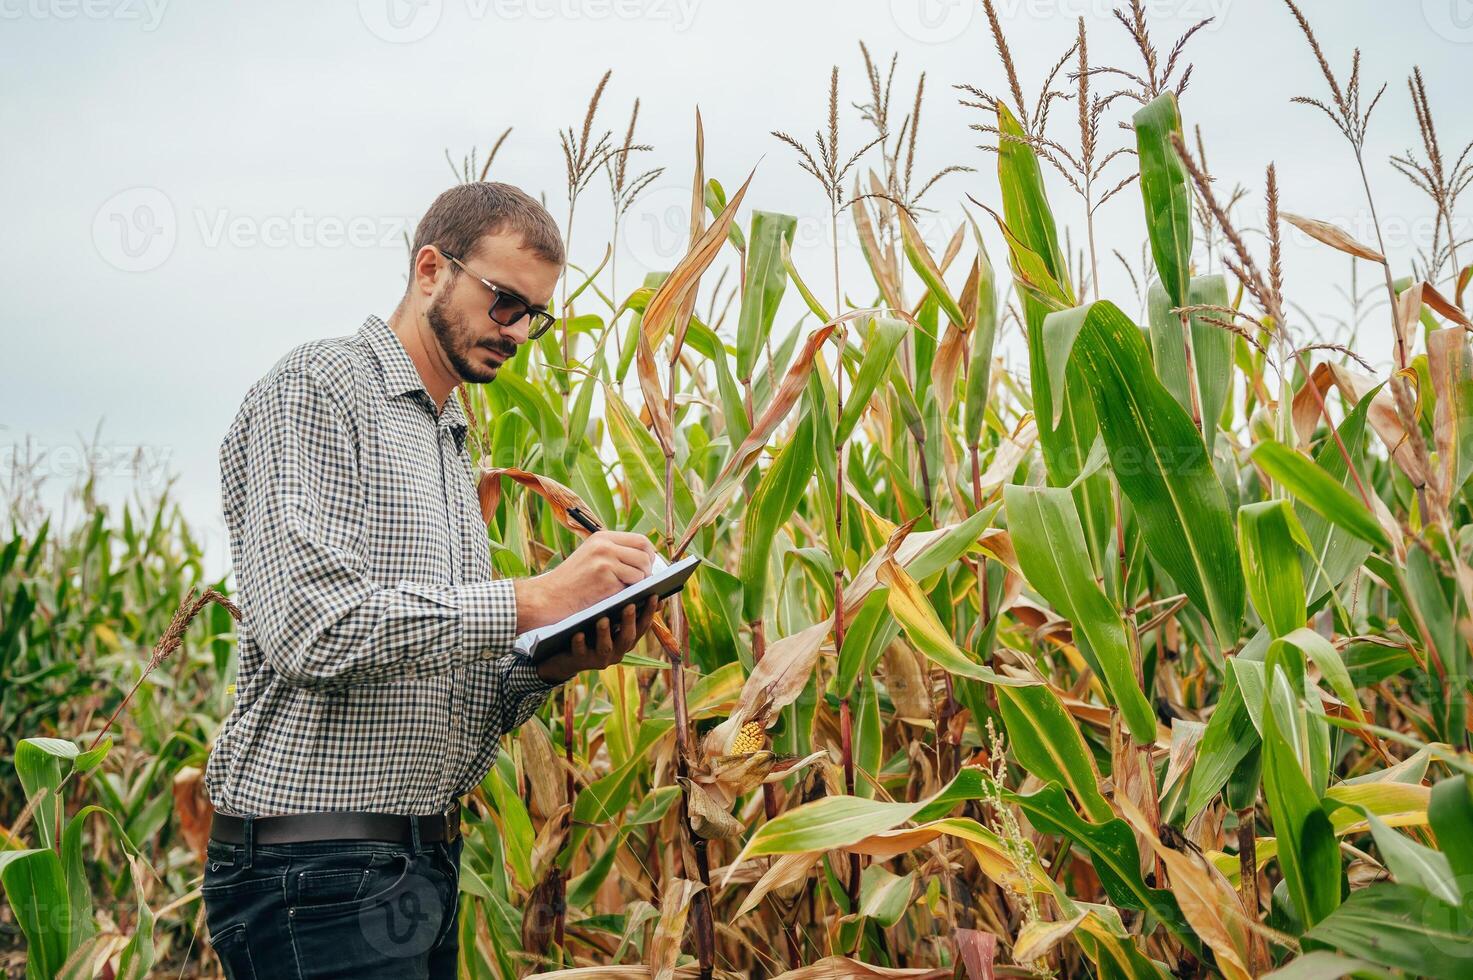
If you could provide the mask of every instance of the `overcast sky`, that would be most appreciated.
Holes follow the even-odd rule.
[[[4,197],[0,277],[6,323],[0,382],[0,481],[7,479],[19,443],[45,454],[53,492],[66,483],[96,431],[108,496],[127,493],[133,450],[143,449],[148,486],[173,473],[177,497],[206,540],[212,571],[228,564],[219,507],[217,447],[248,386],[296,343],[355,331],[367,313],[389,314],[404,286],[404,233],[453,177],[446,162],[512,128],[492,175],[544,195],[560,221],[567,203],[557,130],[580,121],[589,94],[604,69],[614,70],[599,123],[621,133],[634,98],[641,99],[639,139],[655,147],[638,162],[667,170],[620,234],[620,292],[677,257],[691,172],[694,109],[704,116],[707,172],[732,189],[757,165],[748,205],[802,215],[795,261],[820,282],[828,259],[820,189],[768,131],[781,128],[806,139],[824,118],[829,66],[839,64],[844,106],[866,99],[858,40],[884,59],[899,52],[894,117],[902,116],[921,70],[928,76],[917,171],[960,162],[979,172],[946,178],[924,201],[944,214],[930,229],[940,247],[967,196],[998,206],[994,158],[976,150],[978,112],[957,105],[956,82],[1003,92],[1005,84],[979,4],[955,0],[347,0],[230,4],[197,0],[0,0],[0,194]],[[1288,103],[1293,94],[1325,95],[1324,82],[1286,8],[1270,0],[1146,0],[1157,45],[1165,53],[1183,29],[1207,15],[1217,18],[1187,49],[1196,71],[1182,106],[1188,126],[1201,125],[1215,175],[1254,190],[1244,221],[1257,219],[1264,165],[1277,161],[1285,209],[1336,222],[1368,241],[1373,234],[1346,144],[1318,112]],[[1367,85],[1390,84],[1369,136],[1370,175],[1392,258],[1404,265],[1430,237],[1429,208],[1385,160],[1417,144],[1404,80],[1415,62],[1424,70],[1446,149],[1473,137],[1473,121],[1462,111],[1473,50],[1473,4],[1466,0],[1303,0],[1337,72],[1362,44]],[[1138,64],[1105,0],[996,0],[1029,92],[1086,18],[1094,63]],[[1299,237],[1289,240],[1286,290],[1328,331],[1347,306],[1338,293],[1348,262]],[[1099,212],[1100,251],[1118,248],[1138,267],[1142,237],[1139,195],[1124,193]],[[571,258],[596,263],[609,236],[606,182],[598,178],[580,207]],[[1134,314],[1134,294],[1119,262],[1103,267],[1104,292]],[[1384,365],[1389,334],[1382,313],[1364,328],[1360,350]],[[843,145],[869,138],[856,110],[845,109]],[[1050,190],[1061,219],[1075,222],[1079,212],[1056,179]],[[802,310],[786,304],[778,328],[788,330]],[[845,257],[852,283],[864,282],[852,250]]]

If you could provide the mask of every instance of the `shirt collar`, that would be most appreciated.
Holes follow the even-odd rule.
[[[428,406],[434,404],[417,370],[400,340],[387,323],[375,315],[369,315],[360,331],[379,364],[386,397],[393,398],[407,393],[422,392],[421,402]],[[459,448],[463,448],[468,425],[458,394],[453,389],[437,419],[437,425],[451,429]]]

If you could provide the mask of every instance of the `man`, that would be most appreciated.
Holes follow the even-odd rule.
[[[626,607],[616,631],[604,617],[592,639],[534,665],[511,648],[516,634],[558,620],[649,574],[654,551],[642,535],[599,530],[556,567],[534,578],[494,579],[456,385],[491,382],[516,348],[552,325],[547,308],[566,259],[557,226],[541,204],[509,185],[483,182],[459,186],[439,196],[416,229],[406,293],[387,323],[372,315],[356,334],[306,343],[292,350],[252,387],[221,446],[222,496],[242,612],[236,704],[219,731],[205,777],[215,812],[202,891],[212,943],[230,977],[452,977],[456,974],[460,796],[478,784],[495,760],[500,737],[527,720],[555,687],[581,671],[617,663],[647,629],[657,604]]]

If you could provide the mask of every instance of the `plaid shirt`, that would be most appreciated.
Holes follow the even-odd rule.
[[[512,651],[517,609],[511,580],[494,578],[465,438],[467,421],[454,394],[439,413],[401,342],[384,321],[371,315],[357,334],[310,342],[293,349],[250,389],[220,448],[222,497],[243,620],[238,624],[239,662],[236,702],[218,733],[205,776],[212,803],[223,812],[258,815],[327,810],[354,810],[414,814],[441,812],[481,780],[496,758],[500,737],[525,722],[552,690],[525,658]]]

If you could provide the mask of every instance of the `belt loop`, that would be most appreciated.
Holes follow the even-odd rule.
[[[253,863],[254,849],[254,829],[255,815],[246,813],[243,818],[244,824],[243,834],[244,838],[244,849],[243,868],[250,869]]]
[[[422,844],[421,843],[419,816],[411,814],[407,817],[410,825],[412,856],[416,859],[420,858]]]

